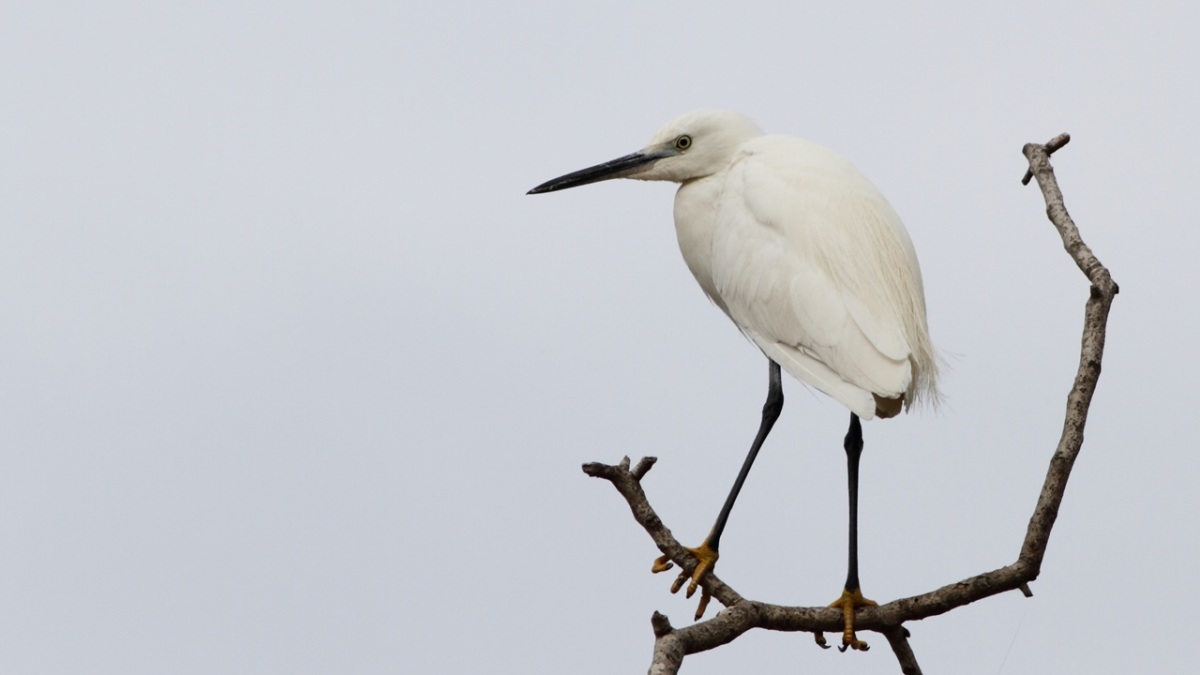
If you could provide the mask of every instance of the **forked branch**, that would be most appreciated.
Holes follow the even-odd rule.
[[[1060,134],[1045,145],[1029,144],[1022,149],[1030,165],[1024,183],[1035,177],[1045,199],[1048,217],[1060,234],[1065,249],[1092,284],[1086,305],[1079,367],[1068,398],[1062,434],[1053,455],[1016,562],[915,596],[895,600],[877,607],[858,610],[855,627],[885,635],[905,675],[920,675],[920,667],[910,646],[904,623],[934,616],[1002,592],[1018,590],[1029,596],[1028,582],[1036,580],[1072,467],[1081,449],[1088,411],[1100,374],[1108,313],[1119,287],[1082,239],[1067,211],[1048,157],[1071,140],[1067,134]],[[842,630],[841,610],[819,607],[787,607],[744,598],[710,571],[701,584],[727,608],[712,618],[676,630],[665,616],[656,612],[652,619],[655,643],[650,675],[676,674],[687,655],[716,648],[755,628],[783,631],[825,632]],[[584,465],[585,474],[610,481],[627,501],[637,522],[645,529],[661,552],[690,573],[699,562],[680,544],[651,507],[639,481],[656,462],[652,457],[642,459],[632,470],[627,456],[616,466],[594,463]]]

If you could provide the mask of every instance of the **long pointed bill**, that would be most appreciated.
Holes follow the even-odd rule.
[[[564,175],[546,182],[530,190],[527,194],[538,194],[560,190],[627,176],[651,165],[670,154],[666,152],[653,152],[640,151],[591,167]]]

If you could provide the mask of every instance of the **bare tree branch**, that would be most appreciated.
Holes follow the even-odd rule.
[[[1070,135],[1064,132],[1052,139],[1043,146],[1041,146],[1047,156],[1053,153],[1067,144],[1070,140]],[[1027,185],[1033,177],[1033,169],[1032,167],[1026,171],[1022,181],[1022,185]],[[1035,144],[1027,144],[1027,147]]]
[[[1032,596],[1027,584],[1037,578],[1070,472],[1081,449],[1088,410],[1100,375],[1108,313],[1118,288],[1109,273],[1083,241],[1064,205],[1048,156],[1071,140],[1063,133],[1044,145],[1028,144],[1022,149],[1030,164],[1024,183],[1035,177],[1047,204],[1047,216],[1060,234],[1064,247],[1092,285],[1086,305],[1079,368],[1068,397],[1062,435],[1050,462],[1044,485],[1034,508],[1017,561],[921,594],[857,611],[856,628],[881,632],[887,639],[905,675],[919,675],[921,671],[902,624],[941,614],[993,595],[1018,589],[1027,597]],[[680,629],[672,628],[667,617],[656,612],[651,621],[656,641],[650,671],[652,675],[677,674],[685,656],[725,645],[752,628],[808,632],[841,631],[842,611],[825,607],[789,607],[745,599],[710,571],[701,584],[727,608],[714,617]],[[632,471],[628,456],[615,466],[593,463],[582,466],[586,474],[610,481],[627,501],[636,521],[645,529],[661,552],[689,572],[700,562],[679,543],[653,510],[639,482],[652,467],[656,458],[643,458]]]
[[[902,625],[883,631],[900,665],[903,675],[923,675],[912,649],[908,642],[909,632]]]

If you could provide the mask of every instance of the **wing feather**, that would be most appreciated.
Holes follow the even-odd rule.
[[[887,399],[905,395],[909,405],[922,395],[933,396],[934,360],[928,338],[920,273],[913,247],[898,217],[877,190],[850,164],[822,146],[789,137],[767,136],[747,142],[733,162],[718,200],[712,247],[712,281],[727,313],[762,350],[794,376],[841,401],[866,420],[875,414],[874,394]]]

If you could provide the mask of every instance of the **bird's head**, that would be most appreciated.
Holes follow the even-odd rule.
[[[530,190],[528,194],[539,194],[617,178],[682,182],[711,175],[725,168],[731,160],[738,147],[748,140],[763,134],[754,122],[742,115],[725,111],[702,110],[686,114],[670,122],[653,135],[649,143],[641,150],[595,166],[558,177]]]

